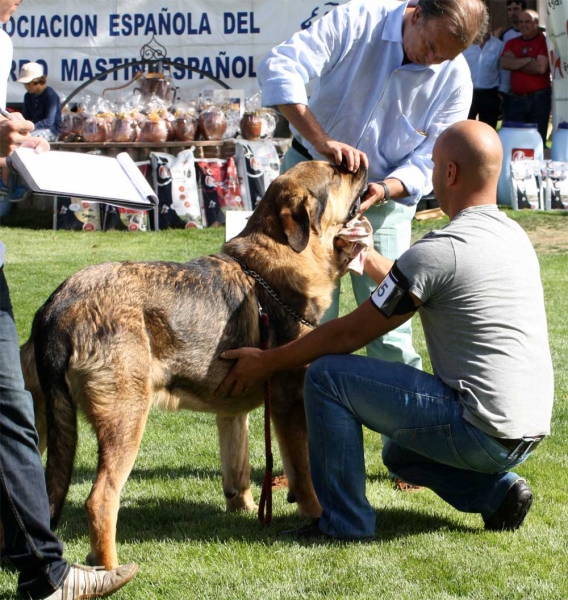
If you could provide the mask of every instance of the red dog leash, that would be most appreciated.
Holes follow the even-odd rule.
[[[270,382],[269,378],[264,385],[264,423],[266,464],[259,505],[258,517],[260,522],[265,525],[270,526],[272,519],[272,486],[273,464],[273,457],[271,445],[271,437],[270,404],[271,399]],[[261,349],[266,351],[269,347],[269,319],[268,314],[264,312],[261,306],[259,304],[261,332]]]

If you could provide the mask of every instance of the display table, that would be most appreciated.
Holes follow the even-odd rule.
[[[260,143],[257,147],[260,151],[267,146],[271,149],[260,157],[254,155],[255,150],[248,149],[245,157],[242,150],[242,141],[247,147],[247,140],[233,138],[219,141],[167,142],[152,143],[142,142],[108,142],[98,143],[76,142],[56,142],[50,144],[52,151],[78,152],[83,153],[94,152],[113,157],[125,151],[145,173],[147,180],[154,189],[160,201],[153,211],[153,229],[179,226],[179,214],[196,226],[217,221],[216,217],[204,216],[218,202],[217,210],[227,205],[222,204],[226,191],[225,171],[220,178],[221,167],[212,165],[221,161],[233,164],[235,190],[231,192],[246,206],[246,198],[253,207],[256,201],[264,194],[265,188],[277,175],[282,156],[291,145],[291,138],[271,138],[268,145]],[[172,164],[180,153],[191,149],[193,153],[190,161],[210,162],[204,181],[208,195],[205,203],[199,177],[191,177],[183,171],[178,171],[179,176],[188,178],[187,182],[176,179],[175,188],[164,189],[168,185],[172,185],[171,176],[166,168],[165,180],[159,180],[157,173],[163,173],[162,168],[155,165],[153,153],[157,155],[158,166]],[[88,218],[87,224],[92,225],[94,217],[83,212],[94,212],[89,205],[82,212],[80,203],[67,201],[67,205],[59,206],[57,196],[49,199],[53,204],[53,229],[57,229],[58,213],[64,221],[63,228],[69,225],[68,219],[72,220],[71,227],[79,226]],[[169,216],[177,211],[178,215],[171,220]],[[153,172],[146,167],[154,163]],[[236,168],[230,159],[235,156]],[[124,218],[125,211],[118,209]],[[255,142],[249,142],[253,147]],[[76,223],[75,216],[80,222]]]
[[[195,158],[220,158],[224,159],[234,155],[236,139],[231,138],[226,140],[214,141],[203,141],[181,142],[177,141],[156,143],[138,142],[108,142],[98,143],[76,142],[54,142],[50,144],[52,150],[58,150],[86,152],[100,151],[103,155],[115,156],[121,152],[127,151],[135,162],[149,160],[150,152],[160,152],[175,154],[188,148],[195,147]],[[291,138],[272,138],[276,145],[280,155],[284,154],[291,144]]]

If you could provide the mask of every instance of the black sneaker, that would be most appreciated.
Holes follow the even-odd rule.
[[[321,531],[319,528],[319,519],[314,519],[307,525],[300,528],[286,530],[279,532],[278,536],[287,537],[294,537],[300,539],[332,539]]]
[[[319,519],[314,519],[307,525],[300,528],[282,531],[277,535],[284,537],[294,537],[300,540],[324,540],[340,542],[361,542],[365,543],[374,541],[374,536],[359,538],[339,538],[327,535],[319,529]]]
[[[525,518],[531,507],[533,500],[533,494],[530,488],[524,479],[519,478],[510,489],[501,504],[492,516],[485,520],[485,529],[493,531],[515,530],[520,528]]]

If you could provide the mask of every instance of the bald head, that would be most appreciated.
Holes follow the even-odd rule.
[[[471,120],[454,123],[439,136],[434,146],[433,157],[435,165],[434,187],[435,196],[444,199],[439,205],[451,217],[468,206],[492,203],[496,203],[496,190],[502,164],[503,152],[501,142],[495,130],[483,122]]]

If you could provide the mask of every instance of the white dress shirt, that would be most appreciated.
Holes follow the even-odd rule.
[[[506,94],[511,94],[510,86],[511,70],[501,69],[500,72],[500,80],[499,91]],[[506,30],[502,37],[503,46],[508,41],[517,37],[521,35],[521,32],[516,30],[511,27],[510,29]]]
[[[411,206],[431,190],[432,163],[431,154],[436,137],[449,125],[467,118],[472,98],[472,84],[469,69],[463,55],[438,65],[427,66],[410,64],[403,65],[402,23],[407,4],[394,0],[354,0],[337,7],[312,25],[272,50],[259,66],[258,73],[264,105],[307,104],[326,133],[333,138],[364,151],[370,160],[369,181],[378,181],[388,177],[398,178],[409,192],[409,196],[399,201]],[[315,158],[324,158],[292,128],[293,132]],[[310,80],[315,80],[312,94],[308,102],[306,86]]]
[[[463,52],[463,56],[465,57],[471,72],[474,89],[490,89],[498,87],[500,82],[500,58],[504,44],[501,40],[491,35],[482,48],[478,44],[473,44]]]

